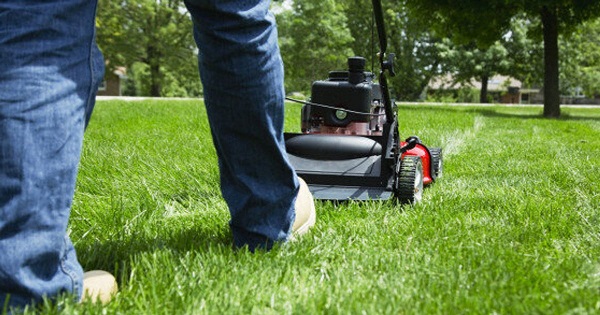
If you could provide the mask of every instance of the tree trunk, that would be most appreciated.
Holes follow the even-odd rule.
[[[160,65],[155,62],[150,64],[150,71],[151,81],[150,92],[150,96],[155,97],[160,97],[161,95],[160,69]]]
[[[487,97],[488,87],[489,77],[486,75],[482,75],[481,78],[481,82],[480,99],[480,103],[488,103]]]
[[[160,56],[158,51],[151,43],[147,48],[147,57],[148,63],[150,70],[150,96],[155,97],[161,97],[161,84],[160,61]]]
[[[556,9],[550,8],[544,6],[541,11],[541,15],[543,27],[544,49],[544,110],[543,115],[546,117],[557,118],[561,115],[560,106],[559,79],[559,60],[558,37],[558,21]]]

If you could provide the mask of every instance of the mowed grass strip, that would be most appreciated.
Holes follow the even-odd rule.
[[[116,274],[121,289],[116,299],[103,310],[108,314],[450,314],[600,313],[600,109],[563,108],[564,118],[555,120],[541,118],[541,107],[510,106],[460,107],[416,105],[399,105],[401,137],[418,135],[427,146],[444,148],[444,175],[425,191],[422,204],[400,207],[385,201],[334,203],[317,202],[318,220],[314,230],[298,242],[282,245],[270,252],[251,253],[232,249],[227,207],[220,196],[217,163],[204,107],[200,101],[151,100],[147,101],[99,101],[87,131],[69,231],[85,269],[106,269]],[[41,313],[100,313],[99,305],[77,305],[64,298],[57,304],[42,305]],[[299,131],[300,107],[291,104],[287,109],[286,131]]]

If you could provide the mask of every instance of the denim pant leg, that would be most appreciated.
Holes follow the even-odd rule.
[[[242,246],[270,248],[274,242],[287,239],[295,216],[293,205],[298,189],[298,181],[285,153],[283,135],[284,109],[283,66],[277,42],[277,33],[274,17],[269,11],[269,1],[186,0],[186,4],[193,17],[195,39],[200,51],[199,58],[200,73],[203,84],[206,108],[219,161],[222,194],[228,205],[231,215],[231,226],[235,245]]]
[[[8,298],[10,307],[18,307],[66,292],[81,294],[83,270],[77,260],[73,246],[67,234],[67,227],[74,191],[84,129],[93,107],[97,86],[103,75],[104,67],[101,54],[95,45],[94,24],[96,1],[84,0],[62,1],[4,1],[0,1],[0,311]]]

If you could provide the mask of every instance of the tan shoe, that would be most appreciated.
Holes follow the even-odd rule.
[[[295,203],[295,209],[296,215],[295,220],[292,227],[292,234],[291,238],[292,240],[296,237],[305,234],[311,227],[315,225],[316,219],[316,214],[313,197],[309,190],[307,185],[303,179],[298,178],[300,183],[300,187]]]
[[[83,282],[83,293],[81,302],[89,301],[96,302],[100,301],[103,304],[108,303],[113,297],[117,293],[118,287],[115,277],[111,274],[105,271],[99,270],[92,270],[94,271],[85,272]]]

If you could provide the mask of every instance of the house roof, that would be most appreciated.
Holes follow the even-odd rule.
[[[428,84],[428,89],[433,90],[455,90],[468,87],[468,88],[481,89],[481,81],[472,79],[468,82],[456,82],[453,76],[449,74],[446,75],[433,77]],[[522,82],[508,76],[499,75],[495,75],[488,80],[488,91],[506,91],[510,87],[522,89]]]
[[[116,67],[114,71],[112,72],[120,78],[123,79],[127,79],[127,68],[125,67],[119,66],[121,67]]]

